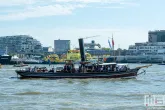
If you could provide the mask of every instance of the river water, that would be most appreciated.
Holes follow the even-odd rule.
[[[3,66],[0,70],[0,110],[144,110],[148,109],[144,105],[144,95],[153,94],[165,94],[165,66],[157,65],[156,64],[146,69],[146,74],[142,74],[132,79],[58,79],[54,80],[46,79],[18,79],[15,70],[20,68],[15,68],[11,65]],[[129,64],[131,68],[144,65],[145,64]]]

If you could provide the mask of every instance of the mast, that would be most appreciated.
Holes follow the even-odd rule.
[[[80,38],[79,41],[79,45],[81,58],[81,62],[85,62],[86,58],[85,60],[85,56],[84,43],[83,38]]]
[[[8,51],[8,47],[6,46],[5,54],[7,55]]]
[[[82,65],[81,66],[83,74],[85,71],[85,67],[84,69],[85,65],[84,63],[85,61],[85,56],[84,43],[83,38],[80,38],[79,41],[79,45],[80,51],[81,61]]]
[[[114,44],[115,46],[113,38],[113,33],[112,36],[112,45],[113,51],[114,61],[115,63],[115,50],[114,47],[115,49]]]
[[[120,50],[120,45],[118,44],[119,51],[118,55],[119,53],[119,57],[121,53]]]

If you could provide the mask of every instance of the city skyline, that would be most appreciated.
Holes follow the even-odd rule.
[[[1,0],[0,5],[0,36],[21,35],[30,35],[37,39],[45,46],[53,46],[54,40],[60,39],[63,40],[71,40],[71,47],[78,47],[78,38],[83,37],[99,35],[101,36],[85,40],[85,42],[89,42],[94,39],[96,43],[100,43],[104,47],[109,47],[108,38],[113,36],[115,44],[115,49],[119,47],[123,49],[128,49],[128,45],[132,45],[136,42],[146,42],[148,39],[148,30],[161,30],[165,29],[164,22],[165,16],[162,11],[165,10],[165,8],[163,5],[165,2],[164,0],[137,0],[76,0],[46,0],[48,1],[40,0]]]

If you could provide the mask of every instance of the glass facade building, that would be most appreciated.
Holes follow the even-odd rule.
[[[155,31],[149,31],[148,34],[148,42],[153,42],[151,43],[158,42],[165,42],[165,30],[157,30]]]
[[[28,35],[18,35],[14,36],[6,36],[0,37],[0,49],[5,50],[7,47],[7,52],[10,54],[19,54],[19,53],[23,54],[34,53],[38,53],[42,52],[42,47],[41,43],[37,40]]]
[[[70,40],[54,40],[54,50],[56,54],[63,54],[68,52],[69,49],[70,51]]]

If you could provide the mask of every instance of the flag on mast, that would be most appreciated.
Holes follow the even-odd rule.
[[[114,50],[114,47],[115,43],[114,45],[113,34],[112,37],[112,46]]]
[[[109,48],[112,49],[112,47],[109,39],[108,38]]]

